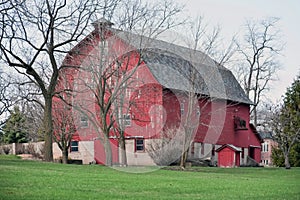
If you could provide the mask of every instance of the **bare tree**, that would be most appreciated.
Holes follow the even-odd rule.
[[[165,166],[169,165],[178,161],[182,154],[183,144],[181,141],[183,140],[183,130],[177,127],[169,127],[161,132],[160,134],[160,138],[152,140],[152,141],[147,150],[147,151],[155,163],[160,166]]]
[[[135,72],[142,62],[141,58],[143,53],[143,49],[147,48],[148,37],[136,35],[137,41],[132,38],[126,38],[127,30],[142,34],[146,34],[150,37],[154,37],[158,34],[168,29],[181,23],[182,22],[173,20],[181,10],[175,6],[170,2],[165,1],[159,4],[145,4],[138,0],[123,3],[120,9],[117,5],[114,10],[115,15],[103,15],[115,19],[123,19],[116,22],[116,26],[120,27],[123,31],[126,42],[129,46],[121,50],[114,47],[118,40],[118,36],[111,36],[109,30],[111,30],[112,23],[103,18],[94,23],[95,30],[86,41],[85,45],[89,46],[93,49],[83,61],[84,61],[79,70],[79,79],[76,84],[78,97],[73,106],[81,113],[88,117],[98,135],[104,146],[106,157],[106,165],[112,166],[112,155],[109,137],[112,136],[114,129],[119,141],[124,165],[126,165],[126,159],[124,154],[126,151],[124,132],[125,128],[125,121],[124,117],[129,109],[128,96],[124,103],[124,94],[134,79],[132,78]],[[96,104],[97,113],[91,110],[91,106],[85,106]],[[131,43],[140,43],[140,47],[132,48]],[[93,100],[85,98],[87,93],[91,94],[94,98]],[[120,33],[115,28],[113,34]],[[135,62],[131,61],[136,58]]]
[[[269,19],[262,20],[258,22],[256,21],[247,21],[246,26],[246,33],[244,37],[244,41],[240,43],[237,42],[238,50],[241,56],[241,62],[239,65],[239,77],[247,96],[253,101],[253,105],[251,111],[252,116],[254,125],[257,126],[257,107],[260,103],[264,94],[269,88],[269,82],[276,78],[276,73],[279,68],[280,64],[278,58],[283,47],[282,43],[280,40],[280,33],[278,28],[276,27],[278,23],[279,19],[275,18],[267,18]]]
[[[290,169],[290,164],[289,159],[290,151],[294,144],[298,141],[299,141],[300,134],[300,130],[297,126],[292,123],[294,123],[293,121],[287,112],[284,108],[280,108],[276,107],[278,108],[273,109],[273,113],[272,117],[268,121],[269,126],[272,132],[272,137],[278,144],[278,145],[284,156],[286,169]],[[294,130],[288,130],[288,127],[293,128],[297,128]]]
[[[121,166],[127,166],[126,144],[125,137],[126,131],[125,133],[126,128],[129,124],[129,120],[131,120],[130,113],[131,103],[132,99],[132,95],[130,98],[127,94],[131,94],[131,91],[135,90],[129,85],[131,85],[136,81],[131,74],[130,76],[131,76],[130,80],[124,82],[122,87],[123,87],[119,92],[118,96],[117,97],[114,101],[112,106],[113,114],[115,119],[114,122],[115,123],[113,127],[116,137],[117,135],[119,146],[120,158],[121,158],[120,162]],[[126,73],[128,72],[128,66],[122,71],[118,71],[118,73],[121,73],[121,77],[126,77]],[[120,78],[114,80],[116,80],[117,81],[121,79]],[[134,73],[136,70],[135,68]]]
[[[210,101],[213,103],[217,96],[221,94],[225,94],[224,85],[220,85],[217,92],[211,89],[217,86],[211,85],[209,79],[222,79],[220,76],[218,67],[228,62],[235,51],[233,44],[234,38],[225,50],[221,50],[220,44],[221,45],[220,38],[221,30],[219,26],[215,27],[209,32],[208,24],[206,24],[203,17],[199,17],[190,22],[190,33],[191,37],[187,40],[186,44],[191,49],[185,59],[186,59],[185,67],[181,67],[178,69],[185,77],[188,81],[188,87],[187,91],[183,91],[183,94],[186,99],[186,108],[182,116],[182,124],[181,124],[184,136],[183,139],[183,147],[180,162],[180,167],[184,169],[186,164],[186,161],[188,156],[189,148],[200,125],[203,126],[212,126],[200,121],[201,110],[208,106]],[[200,70],[198,65],[211,65],[210,69],[203,74],[202,70]],[[199,94],[200,88],[207,88],[210,94]],[[212,110],[210,114],[211,116],[220,111],[218,110]],[[220,128],[215,127],[217,131]]]
[[[75,116],[72,112],[72,107],[62,102],[58,104],[55,103],[54,106],[53,112],[54,116],[55,116],[53,121],[54,133],[54,141],[55,141],[62,152],[62,162],[67,165],[68,159],[68,154],[71,143],[73,136],[76,131],[76,125],[75,127],[76,120]]]
[[[61,0],[57,1],[45,0],[43,1],[33,0],[17,2],[13,1],[6,1],[0,4],[1,15],[0,36],[1,45],[0,46],[1,57],[5,64],[13,68],[19,73],[26,77],[29,81],[37,86],[40,90],[42,94],[44,107],[44,115],[43,119],[45,134],[45,161],[53,161],[52,144],[52,135],[53,131],[52,118],[52,98],[54,94],[59,72],[61,70],[60,65],[62,57],[69,49],[72,44],[80,39],[84,34],[92,16],[104,5],[100,2],[87,0],[81,1],[71,1]]]
[[[119,126],[117,135],[125,142],[123,120],[121,119],[125,113],[123,112],[126,108],[124,104],[120,102],[125,91],[127,82],[133,74],[135,70],[130,70],[127,68],[122,68],[121,63],[129,67],[128,58],[122,59],[116,57],[117,61],[112,64],[108,64],[106,59],[102,58],[104,44],[100,44],[100,49],[96,47],[96,52],[99,51],[100,59],[97,55],[92,55],[92,60],[88,60],[89,64],[81,68],[80,80],[77,81],[77,90],[78,98],[73,102],[73,107],[81,113],[87,116],[99,136],[98,137],[104,146],[106,158],[105,164],[108,166],[112,166],[112,155],[109,137],[111,136],[114,125]],[[85,98],[89,92],[94,98],[93,99]],[[102,43],[106,43],[106,38],[99,42]],[[139,61],[133,68],[137,68],[140,63]],[[116,120],[123,121],[120,123],[116,123]],[[93,111],[96,104],[96,112]],[[117,111],[121,113],[116,115],[115,115]],[[132,57],[130,53],[128,57]],[[82,96],[78,93],[84,94]],[[96,58],[99,61],[95,61]]]
[[[8,79],[7,75],[3,73],[1,69],[0,70],[0,107],[0,127],[4,124],[5,120],[5,113],[7,113],[13,104],[13,100],[11,98],[9,94],[10,92],[10,88],[11,83]]]
[[[17,105],[22,113],[26,116],[26,130],[28,133],[27,137],[29,141],[36,141],[41,139],[42,130],[41,121],[43,113],[43,103],[41,102],[39,89],[33,84],[31,84],[27,81],[21,76],[17,74],[11,74],[10,71],[5,69],[5,72],[1,72],[0,77],[1,77],[0,84],[0,118],[0,130],[2,125],[6,122],[7,116],[12,110],[13,105]]]
[[[76,132],[80,127],[79,115],[73,111],[72,102],[74,98],[75,94],[72,86],[72,74],[69,74],[68,71],[71,68],[64,68],[60,73],[55,92],[57,93],[53,99],[53,103],[52,107],[53,113],[53,129],[54,135],[53,140],[56,142],[62,153],[62,163],[67,164],[68,162],[68,158],[71,142]]]
[[[173,122],[176,126],[170,129],[166,129],[162,132],[162,138],[164,134],[164,131],[168,132],[172,129],[173,133],[181,134],[181,140],[177,142],[182,142],[176,146],[181,148],[180,160],[180,166],[183,170],[185,167],[190,147],[193,141],[199,126],[215,126],[199,120],[201,112],[201,109],[205,110],[205,107],[211,106],[220,94],[225,95],[224,85],[220,82],[220,86],[212,85],[210,79],[218,80],[222,80],[219,70],[223,68],[222,64],[226,63],[229,61],[235,50],[232,41],[226,50],[220,52],[220,27],[215,27],[210,31],[208,23],[206,24],[203,17],[199,17],[187,24],[189,32],[188,37],[178,37],[183,40],[179,42],[177,37],[175,42],[182,44],[182,43],[189,48],[183,52],[174,50],[173,52],[171,47],[169,51],[174,54],[172,59],[168,59],[175,71],[181,75],[180,80],[185,89],[181,91],[168,91],[171,93],[175,93],[181,103],[180,107],[181,113],[179,113],[178,119],[180,119],[180,123]],[[161,150],[158,148],[165,145],[165,143],[159,141],[150,145],[151,151],[150,155],[154,157],[159,157]],[[214,109],[207,115],[215,116],[217,112],[221,116],[222,116],[226,107],[221,106],[220,110]],[[217,141],[213,139],[209,139],[205,142],[209,142],[213,145]],[[222,131],[217,126],[212,128],[217,131]],[[214,61],[211,57],[218,59]],[[157,152],[152,153],[155,148]],[[164,94],[165,98],[169,94]],[[222,124],[220,120],[220,126]]]

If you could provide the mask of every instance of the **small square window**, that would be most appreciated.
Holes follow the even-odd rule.
[[[81,127],[88,127],[88,118],[85,116],[81,116],[80,119],[80,123]]]
[[[78,152],[79,148],[78,147],[78,141],[71,141],[71,152]]]
[[[123,117],[125,127],[126,126],[131,126],[131,118],[130,114],[124,114]]]
[[[136,139],[135,142],[135,151],[144,151],[144,139]]]
[[[197,107],[196,112],[197,116],[200,116],[200,111],[199,107]]]

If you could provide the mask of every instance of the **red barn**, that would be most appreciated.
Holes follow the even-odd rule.
[[[122,62],[121,69],[126,68],[131,74],[130,83],[124,93],[127,104],[132,106],[127,111],[121,110],[121,114],[125,119],[126,153],[129,165],[150,165],[154,163],[147,150],[151,142],[161,138],[161,132],[171,127],[180,128],[187,112],[194,112],[193,123],[198,124],[189,149],[189,158],[209,158],[213,163],[218,161],[218,157],[214,150],[222,145],[231,144],[241,149],[240,158],[241,164],[245,164],[248,156],[260,163],[260,138],[255,129],[250,123],[250,107],[252,103],[248,98],[230,70],[218,64],[204,53],[180,46],[112,28],[112,22],[101,19],[94,23],[95,30],[72,49],[66,57],[62,65],[65,68],[60,75],[60,80],[56,90],[63,90],[66,86],[63,80],[67,80],[67,87],[72,90],[86,91],[80,86],[82,81],[91,81],[91,75],[87,75],[89,70],[85,70],[85,66],[95,66],[98,61],[91,55],[110,55],[105,61],[112,61],[104,71],[115,70],[117,62]],[[78,125],[73,144],[77,151],[71,151],[70,156],[77,159],[82,158],[84,163],[95,161],[99,163],[104,163],[105,155],[102,142],[100,142],[101,136],[95,123],[90,122],[86,115],[78,116]],[[99,113],[99,108],[94,104],[95,98],[91,92],[77,92],[72,101],[84,104],[89,113]],[[112,132],[109,138],[111,140],[113,163],[117,164],[120,160],[120,150],[118,140],[119,135]],[[191,92],[191,87],[197,99],[192,111],[188,107],[188,96]],[[116,80],[108,77],[107,82],[116,84]],[[55,97],[54,104],[63,103]],[[102,48],[98,47],[102,42]],[[87,85],[92,87],[94,83]]]

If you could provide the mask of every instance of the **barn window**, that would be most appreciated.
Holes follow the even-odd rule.
[[[139,88],[137,98],[139,99],[141,96],[141,90]]]
[[[196,110],[197,116],[200,116],[200,110],[198,106]]]
[[[130,88],[126,88],[126,97],[129,98],[131,97],[131,89]]]
[[[135,139],[135,151],[144,151],[144,139]]]
[[[78,152],[78,148],[79,150],[78,145],[78,141],[71,141],[71,152]]]
[[[80,123],[81,127],[88,127],[88,118],[85,116],[81,116],[80,119]]]
[[[180,105],[180,109],[182,116],[184,113],[184,103],[181,103]]]
[[[131,118],[130,114],[123,114],[124,125],[127,126],[131,126]]]
[[[238,130],[247,130],[246,123],[247,122],[243,119],[239,117],[234,117],[234,121],[235,129]]]

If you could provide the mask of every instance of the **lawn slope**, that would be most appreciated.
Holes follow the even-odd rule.
[[[101,166],[95,165],[66,165],[51,163],[46,163],[35,161],[26,161],[10,156],[0,156],[0,199],[44,199],[124,199],[300,199],[300,168],[294,168],[290,170],[286,170],[282,168],[238,168],[232,169],[210,168],[198,168],[196,172],[190,172],[163,170],[159,170],[149,173],[142,173],[138,174],[121,172],[116,170]]]

